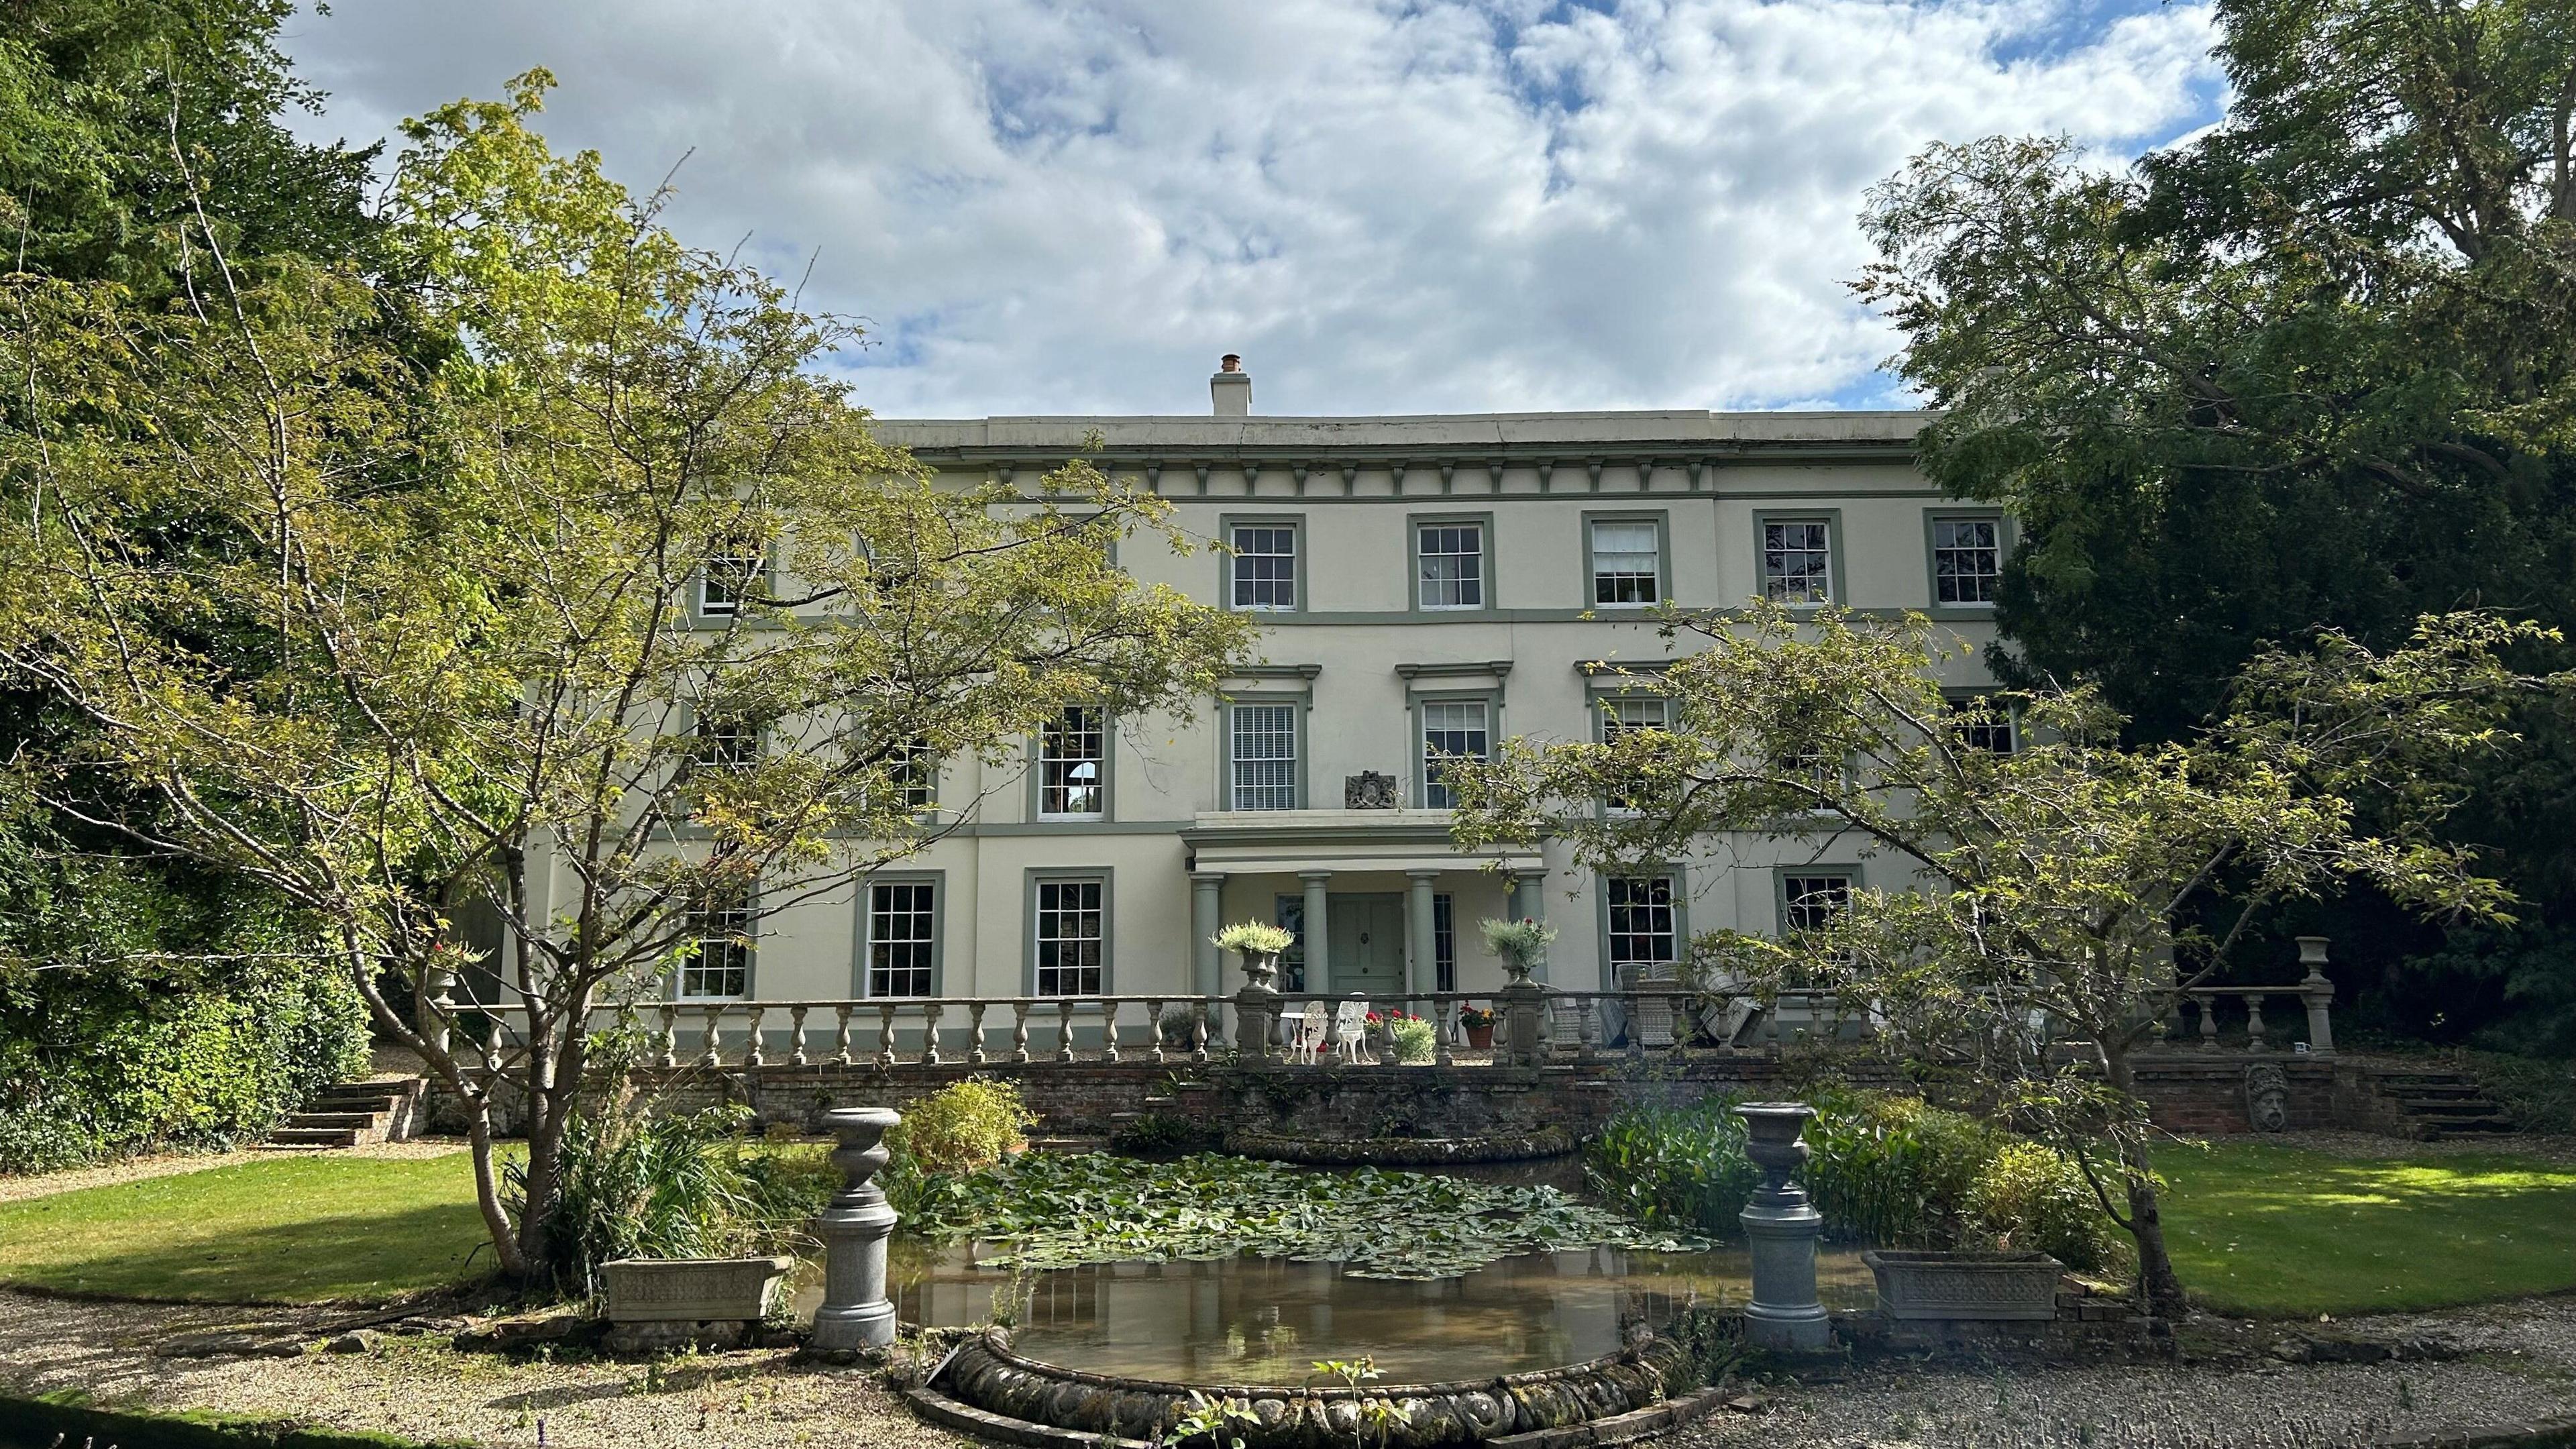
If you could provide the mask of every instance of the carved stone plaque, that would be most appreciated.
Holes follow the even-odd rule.
[[[1397,782],[1393,776],[1373,771],[1366,771],[1345,778],[1344,808],[1354,810],[1392,810],[1398,808]]]
[[[2249,1122],[2259,1132],[2272,1133],[2285,1131],[2289,1124],[2288,1096],[2289,1086],[2286,1074],[2279,1066],[2269,1063],[2257,1063],[2246,1069],[2245,1084]]]

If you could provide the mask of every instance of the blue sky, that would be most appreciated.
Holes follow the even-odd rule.
[[[289,23],[287,49],[332,99],[306,132],[371,141],[405,117],[543,64],[561,81],[543,123],[559,147],[596,147],[629,185],[647,187],[683,158],[671,220],[692,242],[748,252],[782,273],[812,268],[808,304],[868,321],[869,343],[840,355],[860,401],[886,416],[1206,411],[1205,377],[1223,351],[1245,355],[1259,413],[1318,414],[1616,407],[1872,407],[1905,401],[1878,367],[1895,340],[1844,288],[1869,256],[1853,220],[1866,189],[1927,142],[1997,133],[2066,133],[2116,161],[2209,123],[2223,100],[2206,5],[2130,0],[1656,0],[767,0],[756,6],[691,0],[347,0]]]

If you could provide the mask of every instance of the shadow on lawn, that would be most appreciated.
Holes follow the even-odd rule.
[[[184,1237],[174,1232],[143,1238],[85,1257],[24,1262],[6,1271],[11,1283],[57,1293],[148,1301],[265,1304],[384,1302],[475,1282],[489,1275],[492,1259],[479,1210],[471,1202],[424,1205],[395,1211],[351,1212],[246,1228],[212,1228]]]

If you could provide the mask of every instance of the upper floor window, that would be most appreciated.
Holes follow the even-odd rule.
[[[1035,994],[1041,996],[1101,995],[1105,986],[1106,916],[1105,881],[1095,878],[1039,881],[1035,888]]]
[[[933,809],[936,804],[940,760],[926,740],[915,738],[891,753],[888,762],[888,773],[902,809],[916,813]]]
[[[1646,731],[1664,731],[1670,728],[1670,702],[1661,698],[1615,698],[1602,701],[1601,734],[1604,743],[1611,743],[1630,733]],[[1610,792],[1606,803],[1612,810],[1633,810],[1637,808],[1634,796],[1614,787]]]
[[[1422,731],[1424,807],[1443,810],[1454,806],[1454,797],[1445,780],[1447,765],[1458,758],[1485,759],[1490,751],[1489,705],[1485,700],[1427,700],[1419,705]]]
[[[1851,875],[1843,872],[1803,872],[1785,874],[1782,879],[1784,929],[1792,934],[1825,930],[1848,911],[1853,887]]]
[[[1416,524],[1417,605],[1424,610],[1484,608],[1487,602],[1486,530],[1482,524],[1470,522]]]
[[[1820,604],[1830,601],[1834,593],[1829,519],[1769,520],[1763,521],[1762,560],[1764,596],[1770,600],[1793,605]]]
[[[750,599],[765,569],[765,559],[754,541],[743,539],[720,539],[704,559],[701,572],[698,612],[703,616],[728,617],[738,614]]]
[[[681,965],[677,995],[687,999],[728,999],[748,996],[753,953],[754,909],[749,890],[717,888],[702,895],[690,904],[684,919],[684,935],[695,944],[695,953]]]
[[[1951,726],[1960,742],[1969,747],[2003,755],[2013,754],[2018,745],[2016,717],[2006,700],[1992,696],[1972,695],[1950,699]]]
[[[1590,523],[1592,602],[1597,605],[1652,605],[1660,600],[1663,592],[1660,568],[1660,531],[1654,520],[1596,520]]]
[[[1678,926],[1673,880],[1667,875],[1648,876],[1612,876],[1605,881],[1606,903],[1607,955],[1618,979],[1628,979],[1624,968],[1639,967],[1639,977],[1664,974],[1651,968],[1666,967],[1679,960]]]
[[[1280,611],[1297,610],[1298,529],[1291,523],[1244,523],[1230,528],[1232,607],[1245,610]]]
[[[1985,605],[1994,603],[2000,576],[2001,550],[1999,520],[1989,518],[1935,518],[1931,525],[1931,537],[1934,603],[1940,605]]]
[[[869,889],[867,958],[868,966],[867,992],[870,997],[919,997],[933,995],[938,922],[936,882],[927,880],[872,883]]]
[[[1296,745],[1297,705],[1285,703],[1241,703],[1231,706],[1230,748],[1232,767],[1229,807],[1234,810],[1287,810],[1296,808]]]
[[[757,725],[741,716],[702,712],[697,720],[693,760],[700,767],[715,769],[742,769],[757,763],[762,753],[761,731]]]
[[[1039,742],[1039,815],[1047,817],[1099,817],[1105,813],[1106,796],[1105,711],[1093,706],[1073,706],[1042,727]]]

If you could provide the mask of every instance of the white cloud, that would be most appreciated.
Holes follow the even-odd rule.
[[[876,345],[852,356],[860,399],[886,416],[1206,410],[1203,378],[1221,351],[1244,353],[1263,413],[1326,413],[1643,406],[1769,406],[1873,396],[1892,339],[1843,289],[1868,256],[1853,220],[1865,189],[1930,139],[2056,131],[2125,155],[2206,121],[2217,89],[2205,2],[2110,14],[2084,0],[1888,4],[1848,0],[1669,0],[1588,8],[1528,0],[1091,0],[774,0],[756,7],[675,0],[343,0],[332,15],[298,17],[288,47],[334,101],[307,131],[373,139],[399,119],[543,63],[562,80],[543,124],[558,146],[595,146],[629,185],[647,187],[686,152],[673,220],[695,242],[728,247],[744,236],[779,271],[816,257],[809,302],[871,319]]]

